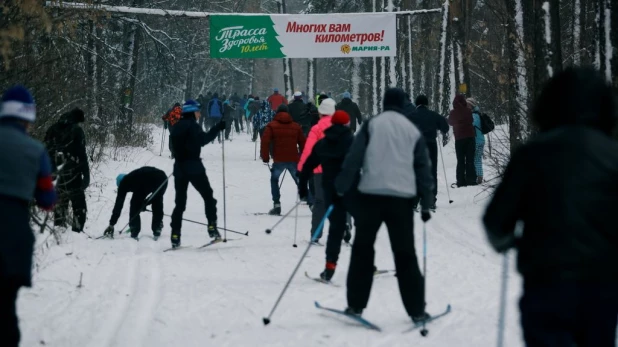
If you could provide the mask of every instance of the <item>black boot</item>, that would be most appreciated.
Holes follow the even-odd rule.
[[[416,316],[412,316],[411,318],[415,324],[418,324],[428,320],[432,318],[431,317],[428,313],[424,312],[423,314]]]
[[[350,224],[346,224],[346,228],[345,229],[343,238],[344,242],[349,243],[350,243],[352,236],[351,231],[352,227]]]
[[[356,316],[356,317],[360,317],[362,315],[362,311],[364,310],[361,309],[349,307],[347,307],[344,312],[349,315]]]
[[[212,224],[209,224],[208,229],[209,236],[215,240],[221,240],[221,236],[217,228],[216,223]]]
[[[180,246],[181,242],[180,232],[178,231],[174,231],[173,229],[171,236],[171,242],[172,248],[176,248]]]
[[[279,202],[275,202],[274,205],[273,210],[272,208],[269,212],[269,215],[280,215],[281,213],[281,204]]]
[[[138,240],[138,235],[139,237],[140,230],[138,229],[131,228],[130,231],[131,238],[136,239],[134,240]]]
[[[335,272],[336,267],[336,263],[331,262],[327,262],[324,271],[320,274],[320,278],[325,281],[330,281],[332,278]]]

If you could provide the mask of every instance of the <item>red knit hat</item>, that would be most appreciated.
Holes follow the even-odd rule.
[[[349,125],[350,123],[350,118],[347,112],[341,110],[337,110],[333,115],[331,119],[331,123],[334,124],[345,125]]]

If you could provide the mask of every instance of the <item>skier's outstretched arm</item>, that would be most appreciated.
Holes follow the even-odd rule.
[[[417,194],[421,199],[421,206],[423,211],[428,211],[430,207],[430,203],[433,187],[433,182],[431,168],[431,163],[427,146],[424,138],[421,136],[416,143],[414,153],[414,168],[416,179]]]
[[[356,135],[347,155],[342,165],[342,169],[335,181],[335,187],[338,195],[342,196],[348,192],[351,189],[354,182],[363,165],[369,139],[368,126],[370,121],[365,121],[360,130]]]
[[[117,222],[118,220],[123,207],[126,196],[127,195],[126,182],[121,182],[121,183],[118,189],[117,197],[115,203],[110,221],[110,226],[114,226]]]
[[[531,172],[535,172],[532,162],[528,160],[527,150],[523,146],[513,154],[503,176],[502,181],[496,190],[493,197],[484,214],[483,221],[489,241],[494,249],[499,252],[505,251],[515,246],[516,238],[514,232],[515,226],[517,222],[522,216],[522,209],[523,203],[526,199],[528,182],[532,179]]]
[[[225,122],[221,122],[213,126],[208,132],[204,132],[199,128],[199,124],[197,127],[194,127],[198,137],[200,146],[205,146],[205,145],[214,141],[221,130],[222,124]],[[225,127],[222,128],[225,129]]]

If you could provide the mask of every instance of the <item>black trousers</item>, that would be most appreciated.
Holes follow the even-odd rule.
[[[429,153],[429,155],[432,167],[433,183],[434,184],[433,191],[432,201],[430,201],[430,205],[436,204],[437,199],[437,195],[438,189],[437,185],[437,181],[438,151],[438,145],[435,141],[433,142],[428,142],[426,143]]]
[[[154,197],[150,200],[146,206],[144,204],[148,196],[146,195],[133,193],[130,205],[130,215],[132,219],[129,225],[132,233],[140,234],[141,226],[141,221],[140,214],[142,206],[146,207],[151,204],[152,208],[152,220],[151,227],[153,231],[162,229],[164,212],[163,200],[164,194],[167,188],[167,182],[165,184]]]
[[[532,285],[525,283],[524,288],[524,293],[520,302],[521,320],[526,346],[531,347],[569,347],[573,346],[584,347],[615,347],[618,311],[618,284],[609,282],[605,283],[585,283],[567,282],[559,283]]]
[[[325,214],[327,207],[325,203],[324,196],[324,192],[322,184],[322,174],[314,174],[312,179],[314,188],[314,199],[312,209],[312,220],[311,236],[312,238]],[[318,234],[316,239],[320,239],[323,234],[323,230]]]
[[[457,185],[461,186],[472,185],[476,184],[476,172],[474,164],[475,146],[475,138],[467,138],[465,139],[456,140],[455,145],[457,161],[456,173]]]
[[[172,233],[175,234],[180,235],[183,214],[186,208],[187,194],[189,182],[196,189],[203,199],[205,204],[205,213],[209,224],[217,225],[217,210],[216,206],[217,202],[213,195],[213,190],[205,173],[200,174],[190,175],[179,175],[175,176],[175,188],[176,192],[175,203],[176,205],[172,214],[171,223]]]
[[[172,141],[171,130],[170,132],[169,141],[168,140],[169,149],[171,154],[172,160],[175,156],[173,148]]]
[[[82,187],[82,178],[81,174],[69,175],[60,175],[57,186],[58,190],[58,202],[54,211],[54,224],[57,226],[66,226],[66,221],[70,202],[72,210],[73,218],[71,222],[72,230],[76,232],[80,232],[83,231],[87,215],[87,207],[85,195],[85,191]]]
[[[326,208],[332,204],[333,206],[333,210],[329,217],[329,231],[326,246],[326,261],[329,262],[337,263],[339,256],[346,227],[348,214],[341,199],[333,201],[332,196],[329,191],[324,198]]]
[[[18,319],[16,311],[16,304],[17,296],[20,286],[16,281],[13,281],[5,277],[0,277],[0,323],[0,334],[2,342],[2,346],[11,347],[18,347],[20,340],[20,332],[18,323]]]
[[[425,304],[424,299],[424,280],[420,271],[415,251],[413,227],[414,223],[413,203],[412,199],[360,194],[358,200],[358,213],[354,215],[356,229],[347,281],[347,294],[348,306],[359,309],[364,309],[369,299],[374,273],[374,245],[378,231],[384,221],[387,226],[396,269],[398,284],[405,309],[410,316],[418,316],[424,313]]]

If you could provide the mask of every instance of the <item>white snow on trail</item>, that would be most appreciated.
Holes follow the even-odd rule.
[[[111,240],[94,240],[68,232],[65,244],[52,246],[38,257],[39,269],[33,277],[34,288],[21,290],[18,305],[23,346],[101,347],[112,346],[355,346],[490,346],[496,343],[501,267],[501,258],[491,250],[486,241],[480,220],[485,203],[481,187],[450,189],[454,203],[449,205],[441,163],[438,178],[440,192],[437,212],[427,226],[427,312],[437,313],[452,305],[452,313],[428,325],[430,335],[423,337],[417,332],[402,333],[412,325],[401,303],[396,277],[386,274],[375,279],[371,297],[363,316],[383,329],[382,333],[369,330],[315,309],[315,299],[325,306],[344,309],[346,305],[346,279],[350,253],[350,247],[342,247],[340,263],[333,279],[340,287],[329,286],[306,279],[304,272],[317,276],[324,267],[324,247],[312,247],[268,326],[263,325],[262,318],[267,316],[305,248],[310,235],[310,210],[304,205],[299,209],[298,248],[294,248],[294,213],[269,235],[263,232],[277,221],[278,217],[253,215],[271,209],[269,172],[259,159],[254,162],[254,145],[244,133],[226,144],[227,227],[242,232],[249,231],[249,237],[228,233],[229,242],[198,250],[199,246],[209,241],[205,226],[183,222],[182,245],[195,247],[163,253],[170,245],[169,216],[164,219],[165,228],[162,237],[156,242],[151,238],[150,213],[142,213],[142,231],[139,243],[122,234]],[[150,149],[131,149],[122,161],[108,161],[100,165],[89,190],[89,211],[86,232],[94,237],[101,236],[108,223],[115,198],[115,176],[145,165],[155,166],[170,174],[173,166],[166,144],[163,156],[159,156],[160,143],[154,143]],[[510,268],[505,346],[522,346],[517,305],[522,281]],[[219,225],[223,225],[222,161],[220,143],[203,147],[202,156],[218,202]],[[376,241],[376,266],[381,269],[395,269],[385,228]],[[191,186],[185,218],[206,223],[203,201]],[[282,210],[288,211],[295,203],[296,187],[287,174],[282,187]],[[443,149],[449,182],[454,181],[455,167],[453,143]],[[173,177],[165,195],[165,213],[170,215],[174,207]],[[422,224],[418,216],[415,232],[418,258],[422,266]],[[129,197],[116,228],[128,223]],[[155,128],[154,140],[161,140],[161,129]],[[79,275],[83,274],[82,287],[78,289]]]

